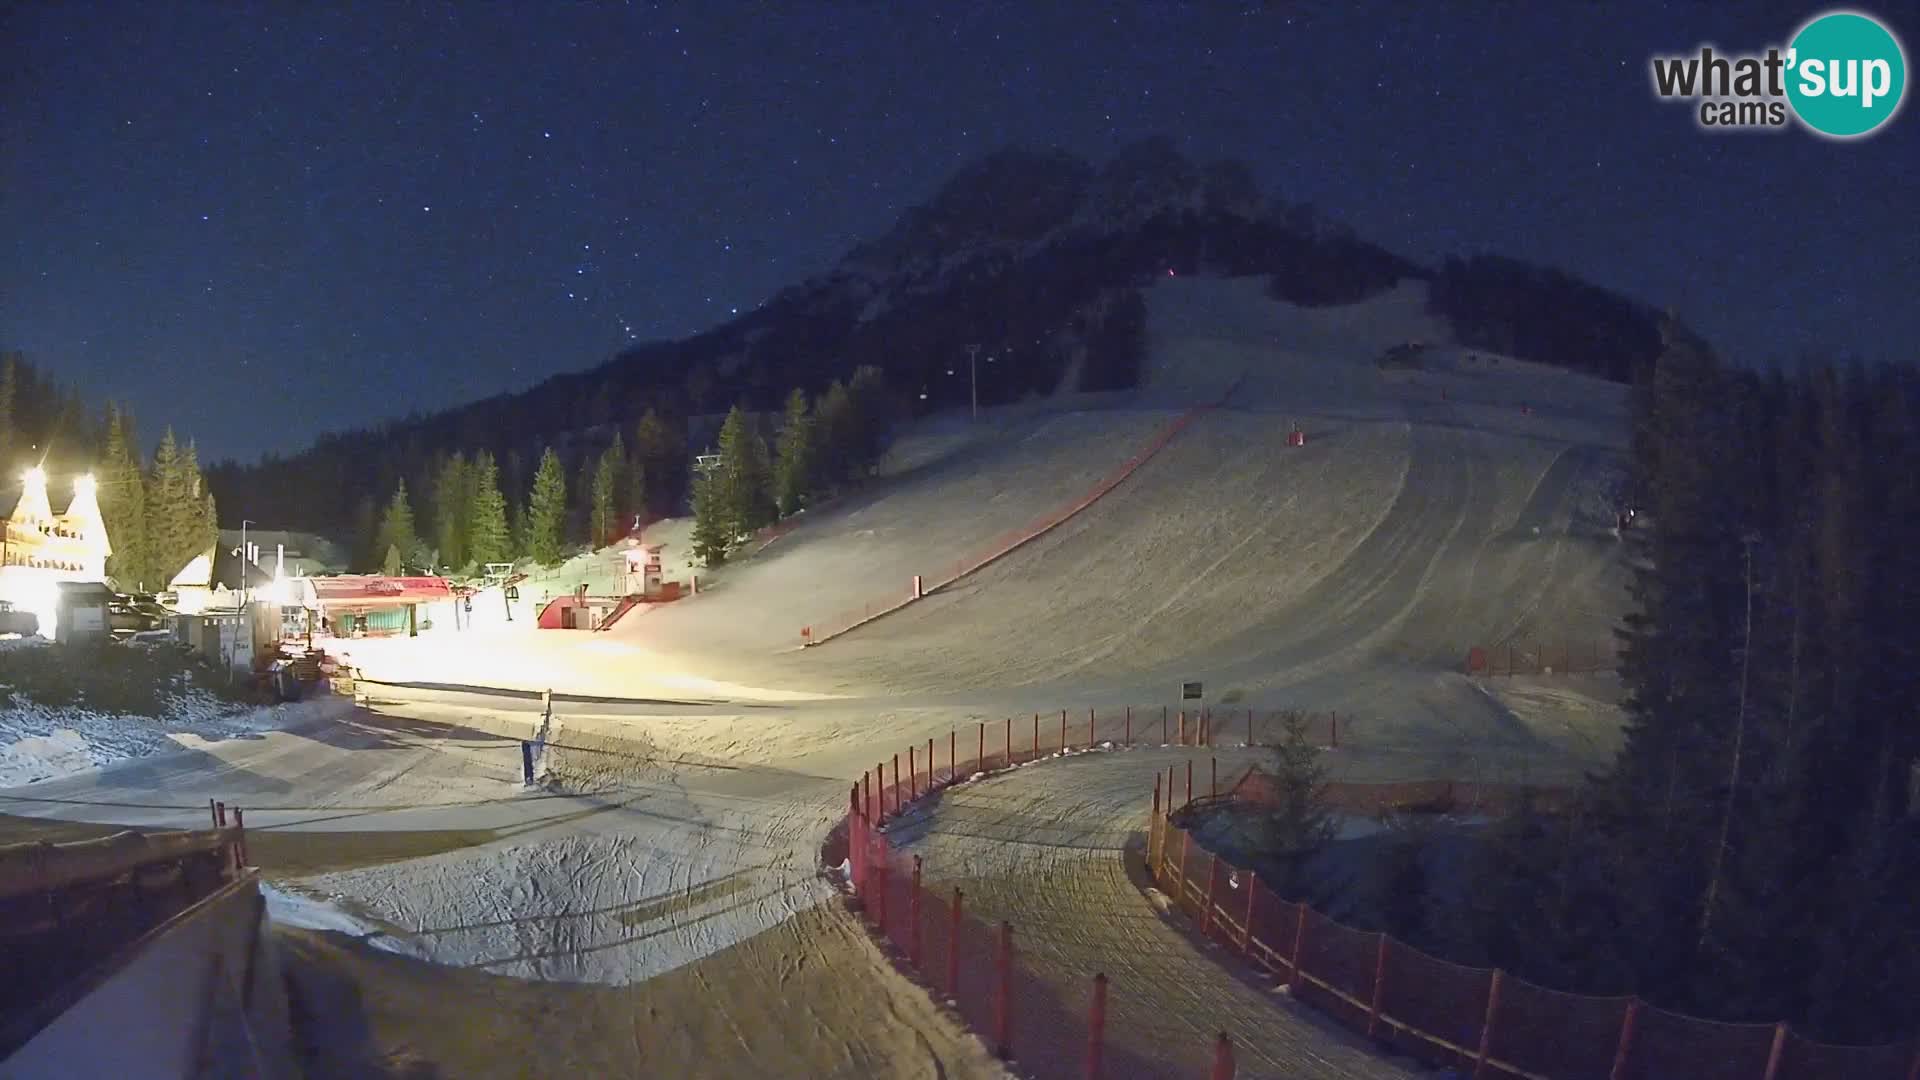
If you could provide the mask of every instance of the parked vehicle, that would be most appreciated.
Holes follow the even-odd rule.
[[[13,634],[25,637],[33,636],[39,631],[38,618],[34,613],[15,609],[11,603],[0,600],[0,635]]]

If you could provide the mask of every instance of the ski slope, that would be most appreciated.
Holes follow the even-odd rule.
[[[631,987],[652,1015],[721,1016],[802,969],[837,973],[807,984],[819,1024],[793,1026],[750,1009],[719,1069],[765,1070],[753,1048],[775,1038],[820,1075],[899,1067],[925,1048],[924,1072],[992,1073],[949,1016],[860,988],[884,983],[877,954],[848,958],[843,926],[823,924],[816,852],[859,775],[896,749],[1037,709],[1168,702],[1180,681],[1203,679],[1211,702],[1341,711],[1343,768],[1408,777],[1564,781],[1606,761],[1618,739],[1617,683],[1609,676],[1476,683],[1457,673],[1468,647],[1517,636],[1604,638],[1627,604],[1608,495],[1621,467],[1626,425],[1619,387],[1447,345],[1414,285],[1349,308],[1305,310],[1267,300],[1259,280],[1181,280],[1151,289],[1147,385],[1129,394],[1081,395],[923,422],[903,434],[871,487],[803,514],[796,528],[753,556],[703,574],[699,596],[638,609],[606,633],[538,631],[522,616],[467,631],[349,645],[354,665],[382,684],[350,719],[111,767],[0,794],[12,815],[148,825],[197,825],[210,797],[242,805],[285,890],[341,906],[384,977],[431,982],[433,964],[491,976]],[[1048,919],[1088,917],[1127,901],[1115,854],[1151,782],[1075,764],[1074,804],[1045,797],[1008,818],[1011,841],[1068,813],[1108,839],[1067,854],[1010,848],[1009,898],[1025,874],[1068,874],[1092,891]],[[1182,410],[1234,392],[1085,512],[953,586],[828,644],[801,650],[800,627],[931,577],[992,539],[1075,501]],[[540,690],[554,690],[559,791],[520,789],[518,741],[540,729]],[[1350,1072],[1359,1050],[1310,1024],[1269,1036]],[[579,1059],[659,1066],[598,1026],[569,1030],[598,1048]],[[1431,342],[1423,371],[1382,371],[1374,361],[1391,344]],[[594,562],[550,574],[556,591]],[[1134,947],[1105,939],[1084,943],[1091,954]],[[481,993],[466,974],[442,984]],[[1053,767],[1028,769],[1040,791]]]

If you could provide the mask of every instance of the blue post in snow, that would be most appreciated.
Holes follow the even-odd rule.
[[[521,741],[523,764],[523,776],[525,784],[532,785],[534,781],[534,763],[533,744],[528,741]]]

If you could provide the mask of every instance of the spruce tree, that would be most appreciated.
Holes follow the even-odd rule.
[[[1284,736],[1274,752],[1273,777],[1280,801],[1263,815],[1260,824],[1264,848],[1278,858],[1285,877],[1273,885],[1282,896],[1297,898],[1305,887],[1304,870],[1307,861],[1334,839],[1336,827],[1327,797],[1325,771],[1319,760],[1321,751],[1310,738],[1310,715],[1300,710],[1288,710],[1280,716]]]
[[[701,471],[694,481],[693,502],[694,523],[691,540],[694,553],[706,566],[713,567],[724,563],[739,532],[739,525],[735,519],[718,468]]]
[[[501,491],[496,463],[490,452],[482,450],[477,455],[471,469],[472,489],[467,530],[468,554],[472,562],[480,565],[509,562],[513,556],[511,538],[507,518],[507,503]]]
[[[116,404],[109,404],[105,447],[98,483],[99,503],[112,551],[107,564],[107,572],[121,589],[156,587],[148,567],[145,486],[132,417]]]
[[[376,539],[376,550],[382,551],[382,572],[394,572],[387,569],[396,554],[402,565],[412,558],[419,544],[414,517],[404,479],[397,481],[394,493],[384,513]]]
[[[671,513],[682,491],[686,472],[686,453],[683,441],[654,409],[649,408],[642,417],[635,432],[634,452],[640,474],[645,478],[645,494],[650,501],[646,506],[636,507],[635,512]]]
[[[790,515],[803,507],[811,493],[812,478],[815,471],[815,425],[809,409],[809,401],[805,391],[795,388],[787,398],[782,428],[777,443],[777,456],[774,468],[774,495],[778,511],[783,516]]]
[[[445,460],[438,471],[435,488],[434,511],[435,534],[441,561],[457,570],[465,568],[472,560],[468,543],[474,493],[474,479],[472,468],[462,454],[456,452]]]
[[[855,475],[857,420],[853,402],[845,385],[835,379],[817,402],[815,408],[815,459],[816,471],[813,488],[817,490],[835,487],[851,479]]]
[[[148,542],[153,561],[150,565],[157,588],[164,589],[191,560],[207,552],[212,545],[202,542],[201,520],[205,510],[193,478],[189,474],[191,468],[172,430],[167,428],[157,448],[153,465],[147,479],[145,497],[148,525]]]
[[[564,556],[567,519],[567,492],[564,471],[557,453],[550,446],[543,454],[532,485],[527,507],[527,553],[537,563],[544,565],[558,564]]]
[[[590,490],[590,541],[593,547],[603,546],[622,530],[623,523],[619,520],[619,501],[623,494],[623,476],[626,454],[622,439],[617,432],[612,442],[599,457],[594,469]]]
[[[750,533],[774,520],[774,507],[770,492],[770,471],[765,444],[742,409],[735,405],[724,421],[719,436],[719,467],[717,471],[728,518],[740,534]]]

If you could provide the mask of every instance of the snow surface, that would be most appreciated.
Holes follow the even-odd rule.
[[[1627,603],[1607,495],[1620,470],[1626,432],[1620,387],[1448,346],[1415,284],[1347,308],[1306,310],[1267,300],[1262,281],[1176,280],[1151,290],[1149,383],[1139,393],[1077,396],[925,422],[904,434],[869,490],[811,509],[788,536],[703,578],[700,596],[638,609],[609,632],[537,631],[523,610],[463,631],[341,645],[365,676],[361,708],[320,725],[193,743],[192,749],[0,792],[14,814],[139,824],[198,825],[209,797],[246,807],[248,824],[334,868],[295,883],[347,915],[349,935],[371,934],[434,961],[520,977],[618,984],[670,979],[806,925],[827,893],[816,854],[860,774],[896,753],[957,732],[964,757],[981,721],[1000,744],[1004,717],[1069,706],[1077,745],[1091,704],[1109,740],[1128,702],[1145,728],[1184,679],[1204,679],[1213,704],[1341,711],[1337,776],[1566,781],[1605,761],[1618,735],[1618,683],[1610,675],[1479,683],[1458,673],[1468,647],[1509,638],[1604,639]],[[1327,1075],[1376,1075],[1388,1067],[1307,1018],[1276,1020],[1162,936],[1115,857],[1169,752],[1129,751],[1044,763],[953,793],[952,808],[985,798],[983,816],[927,849],[939,873],[986,873],[1010,912],[1038,902],[1024,879],[1052,874],[1068,884],[1023,918],[1119,929],[1069,940],[1078,964],[1109,963],[1119,988],[1176,976],[1219,1008],[1111,1023],[1188,1044],[1191,1024],[1241,1023],[1275,1061],[1293,1053]],[[1234,392],[1110,494],[1060,528],[920,603],[815,649],[798,649],[800,627],[897,592],[1079,497],[1183,409]],[[951,1038],[892,1003],[852,996],[835,1018],[839,1029]],[[810,955],[804,943],[751,962],[747,982],[699,983],[704,1005],[723,1012]],[[542,774],[557,788],[522,788],[519,745],[540,727],[543,689],[556,691]],[[1427,370],[1382,372],[1373,361],[1386,347],[1412,340],[1435,343]],[[57,728],[20,730],[36,760],[73,759]],[[589,579],[598,564],[583,558],[521,595]],[[685,523],[656,525],[672,558]]]
[[[29,703],[0,708],[0,787],[11,787],[64,777],[98,767],[204,745],[211,741],[249,738],[264,732],[321,721],[351,706],[337,698],[259,707],[239,706],[196,690],[169,698],[165,712],[156,717],[95,712],[75,707],[52,707]]]

